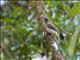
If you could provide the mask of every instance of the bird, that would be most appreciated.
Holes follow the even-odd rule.
[[[48,18],[49,17],[42,17],[43,21],[44,21],[47,32],[48,32],[54,35],[62,40],[64,40],[65,36],[65,33],[62,32],[53,24],[51,22]]]

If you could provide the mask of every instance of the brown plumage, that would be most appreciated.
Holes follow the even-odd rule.
[[[44,21],[46,26],[46,30],[50,33],[57,35],[56,36],[61,38],[61,40],[64,39],[63,33],[61,32],[60,31],[55,25],[53,25],[47,17],[42,17]]]

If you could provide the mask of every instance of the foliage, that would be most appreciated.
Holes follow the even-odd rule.
[[[42,34],[39,31],[39,26],[37,21],[35,17],[36,16],[34,11],[35,11],[32,5],[32,1],[8,1],[3,5],[1,5],[1,9],[0,14],[1,15],[0,22],[1,29],[0,30],[1,36],[0,34],[1,41],[1,45],[3,48],[1,54],[1,56],[2,60],[10,60],[14,59],[19,60],[31,60],[34,55],[38,53],[40,53],[44,50],[42,46],[43,42]],[[80,1],[75,1],[77,2],[71,1],[44,1],[45,4],[45,8],[46,12],[52,23],[56,25],[60,30],[61,31],[65,33],[66,35],[65,39],[61,41],[60,47],[65,56],[67,60],[71,59],[72,60],[76,60],[77,53],[78,54],[80,54]]]

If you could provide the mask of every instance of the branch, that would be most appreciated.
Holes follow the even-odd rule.
[[[51,56],[52,56],[52,60],[64,60],[64,57],[63,54],[61,54],[60,50],[56,41],[58,41],[59,39],[56,39],[59,35],[58,29],[54,25],[52,25],[48,18],[46,19],[44,17],[47,17],[46,13],[45,13],[45,9],[44,9],[44,1],[41,0],[34,1],[34,7],[35,7],[36,17],[39,23],[39,26],[42,26],[40,27],[41,30],[39,31],[44,32],[44,36],[47,43],[46,45],[51,53]],[[50,24],[50,26],[52,26],[54,29],[51,29],[48,24]],[[44,22],[47,21],[47,23]],[[55,34],[54,32],[56,32]],[[52,31],[52,32],[51,31]],[[54,31],[54,32],[53,32]],[[53,33],[52,32],[53,32]],[[56,35],[55,35],[56,34]],[[58,34],[58,35],[57,34]]]

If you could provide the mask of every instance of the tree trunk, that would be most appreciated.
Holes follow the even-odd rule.
[[[48,17],[45,12],[44,5],[44,1],[40,0],[35,1],[37,0],[33,1],[34,2],[33,6],[34,4],[34,8],[36,13],[36,17],[39,23],[40,28],[40,32],[43,32],[45,37],[46,42],[47,42],[46,46],[48,47],[47,50],[48,48],[51,53],[51,55],[52,59],[50,60],[64,60],[64,57],[62,53],[61,53],[59,48],[58,45],[55,40],[55,36],[50,35],[50,33],[46,30],[46,26],[44,24],[43,18],[41,17]]]

